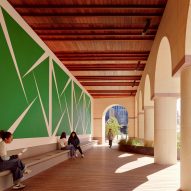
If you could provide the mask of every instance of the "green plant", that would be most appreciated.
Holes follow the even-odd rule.
[[[127,143],[125,139],[121,139],[118,143],[120,145],[126,145]]]
[[[119,130],[120,126],[118,122],[117,118],[113,117],[110,117],[106,123],[106,136],[108,133],[109,129],[112,129],[112,132],[114,136],[119,134]]]

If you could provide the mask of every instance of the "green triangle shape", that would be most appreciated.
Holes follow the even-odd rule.
[[[52,78],[52,131],[53,133],[61,117],[62,113],[64,110],[63,108],[61,111],[61,109],[57,93],[56,88],[56,86],[55,81],[53,75]]]
[[[46,60],[42,62],[39,66],[35,68],[34,72],[36,80],[38,87],[38,88],[41,98],[43,106],[44,107],[47,118],[48,120],[49,118],[49,59],[47,58]]]
[[[22,76],[30,69],[37,60],[41,57],[44,52],[44,51],[23,29],[4,9],[2,9],[3,11],[4,18],[7,28],[11,42],[20,72]]]
[[[43,137],[47,137],[48,135],[48,134],[44,119],[40,105],[39,99],[36,99],[35,101],[23,119],[19,125],[14,133],[14,138],[26,138]],[[35,120],[36,119],[38,120]]]
[[[25,98],[24,93],[19,80],[13,61],[3,32],[1,25],[0,26],[0,77],[0,87],[1,91],[0,96],[1,104],[0,111],[1,115],[0,116],[0,120],[1,128],[7,131],[10,127],[15,121],[26,107],[27,107],[27,103]]]
[[[58,91],[61,96],[61,94],[62,92],[69,78],[69,77],[60,67],[54,60],[53,63],[53,64],[56,77],[57,81]]]

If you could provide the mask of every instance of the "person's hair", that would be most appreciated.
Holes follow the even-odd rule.
[[[77,135],[75,131],[73,131],[72,133],[71,131],[70,137],[75,138],[77,138]],[[74,137],[71,135],[74,134]]]
[[[60,139],[65,138],[66,138],[66,133],[64,132],[63,131],[60,137]]]
[[[10,138],[12,135],[12,133],[7,131],[1,130],[0,131],[0,138],[4,141],[6,139]]]

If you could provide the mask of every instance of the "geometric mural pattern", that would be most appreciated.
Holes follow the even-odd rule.
[[[91,134],[91,102],[90,97],[86,94],[42,48],[32,38],[4,9],[0,7],[0,87],[1,91],[0,96],[0,119],[1,129],[9,130],[14,134],[14,138],[50,137],[60,135],[63,130],[68,134],[74,130],[79,134]]]

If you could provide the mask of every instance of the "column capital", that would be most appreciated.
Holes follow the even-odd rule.
[[[154,109],[154,106],[144,106],[144,110],[149,109]]]
[[[173,70],[172,72],[172,76],[179,76],[181,71],[191,66],[191,55],[184,55],[181,60],[180,60],[176,66]]]
[[[162,98],[165,97],[163,98],[169,97],[178,99],[179,97],[180,99],[180,93],[154,93],[151,98],[153,100],[158,98]]]
[[[139,113],[138,111],[138,115],[143,115],[144,113],[144,111],[140,111]]]

